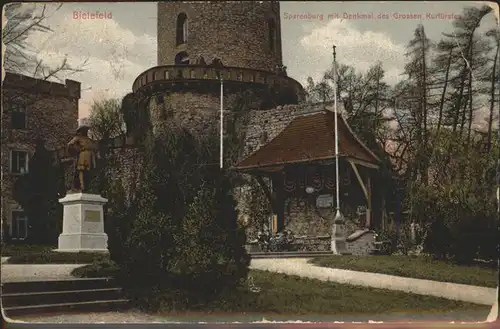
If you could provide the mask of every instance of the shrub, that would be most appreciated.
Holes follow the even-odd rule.
[[[178,290],[182,299],[203,301],[216,297],[218,293],[236,285],[247,273],[249,258],[244,248],[246,238],[243,230],[237,226],[237,216],[229,176],[217,168],[218,160],[217,143],[211,138],[197,139],[187,131],[174,126],[166,126],[162,134],[149,141],[146,148],[144,174],[137,196],[137,214],[132,220],[129,234],[124,245],[124,251],[128,257],[122,257],[120,265],[120,274],[126,287],[137,298],[153,303],[151,298],[160,291]]]
[[[116,277],[119,271],[119,267],[115,262],[107,260],[98,260],[100,261],[95,261],[91,264],[87,265],[74,269],[71,273],[73,276],[81,278],[86,278],[109,277]]]
[[[468,263],[477,258],[488,260],[496,258],[496,241],[497,211],[495,207],[495,192],[497,187],[493,178],[499,155],[498,140],[492,139],[493,146],[488,152],[484,152],[482,137],[476,134],[472,135],[470,140],[462,137],[447,130],[442,130],[439,135],[434,136],[433,151],[429,171],[429,180],[425,181],[417,179],[411,183],[409,196],[406,200],[407,209],[411,209],[413,214],[417,221],[425,225],[428,231],[424,243],[424,250],[439,258],[449,258],[459,262]]]
[[[120,181],[114,181],[110,185],[110,189],[108,193],[110,194],[109,202],[106,206],[105,230],[108,236],[108,248],[111,260],[121,265],[127,256],[125,253],[125,242],[130,233],[131,222],[136,214],[135,204],[134,202],[127,204],[124,188]]]
[[[60,218],[62,218],[62,205],[57,201],[62,196],[60,193],[60,173],[58,168],[52,165],[53,160],[51,152],[45,148],[45,141],[39,138],[36,142],[35,154],[29,160],[30,167],[28,172],[20,176],[14,184],[13,197],[23,209],[30,221],[28,236],[26,242],[34,244],[57,244],[57,239],[60,232]]]

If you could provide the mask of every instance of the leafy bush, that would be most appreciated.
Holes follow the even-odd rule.
[[[119,264],[121,264],[127,256],[125,253],[125,242],[130,232],[131,221],[135,218],[136,212],[135,203],[127,203],[124,188],[120,181],[114,181],[110,184],[108,192],[111,196],[107,205],[106,206],[105,230],[108,236],[108,248],[111,260]]]
[[[14,185],[13,197],[23,209],[30,221],[28,236],[26,242],[34,244],[57,244],[57,239],[61,230],[62,206],[57,200],[62,196],[60,189],[60,176],[59,168],[53,166],[53,160],[51,152],[45,148],[45,141],[39,138],[36,142],[36,148],[34,154],[29,161],[29,172],[19,176]]]
[[[425,232],[423,229],[419,229],[417,224],[414,229],[415,233],[414,240],[412,234],[411,223],[407,222],[400,223],[398,228],[396,222],[392,219],[381,232],[377,234],[377,241],[390,241],[390,245],[389,250],[385,251],[390,254],[394,253],[406,255],[417,254],[421,252],[421,246]]]
[[[492,179],[488,179],[489,174],[495,170],[496,162],[498,155],[498,147],[494,147],[489,153],[479,153],[480,147],[473,145],[467,149],[460,140],[445,135],[437,142],[434,160],[435,171],[432,183],[427,186],[423,184],[414,183],[412,187],[412,197],[407,200],[407,205],[412,209],[415,216],[427,229],[427,234],[424,241],[424,250],[438,258],[451,258],[458,262],[470,262],[476,258],[491,260],[496,258],[496,236],[497,219],[495,193],[496,188],[495,183]]]
[[[128,257],[111,257],[117,260],[125,286],[137,298],[144,300],[149,299],[160,291],[171,291],[175,288],[182,295],[182,299],[201,302],[214,298],[220,293],[235,286],[247,275],[249,258],[244,248],[246,237],[243,229],[238,227],[230,177],[218,168],[217,142],[209,137],[205,139],[197,139],[186,130],[170,125],[163,128],[164,134],[156,136],[148,142],[145,154],[144,176],[136,198],[137,214],[132,220],[129,233],[125,240],[123,250]]]
[[[91,264],[87,265],[74,269],[71,273],[73,276],[81,278],[86,278],[109,277],[116,277],[119,272],[119,268],[117,264],[112,261],[107,261],[99,260],[101,261],[96,261]]]
[[[248,206],[248,212],[250,215],[249,228],[250,228],[249,232],[251,232],[256,238],[257,232],[263,230],[264,225],[268,225],[269,219],[272,213],[271,205],[262,188],[259,184],[255,178],[252,178],[250,186],[250,198]]]

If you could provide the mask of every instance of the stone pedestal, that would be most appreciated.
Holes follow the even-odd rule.
[[[331,251],[336,255],[349,255],[350,253],[347,248],[346,243],[346,228],[345,221],[343,217],[339,212],[336,216],[334,222],[332,229],[331,246]]]
[[[58,201],[63,205],[63,229],[58,240],[58,249],[55,251],[64,252],[99,252],[108,253],[107,247],[108,237],[104,231],[103,210],[103,205],[109,201],[99,195],[80,193],[70,193]]]

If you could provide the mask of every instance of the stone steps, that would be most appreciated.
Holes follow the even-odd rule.
[[[124,297],[122,289],[118,286],[114,280],[107,278],[97,278],[93,279],[77,279],[46,281],[18,282],[2,283],[2,307],[8,317],[24,315],[23,316],[43,313],[90,312],[117,310],[126,308],[129,304],[129,300]]]

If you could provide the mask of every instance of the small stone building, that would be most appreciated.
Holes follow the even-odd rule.
[[[29,170],[29,160],[34,154],[36,142],[40,137],[45,143],[45,147],[50,150],[54,150],[64,146],[74,134],[77,127],[78,113],[78,102],[80,98],[80,83],[72,80],[65,80],[65,84],[56,83],[7,72],[3,81],[2,90],[1,150],[2,172],[1,204],[2,212],[2,228],[6,225],[12,239],[21,241],[27,238],[28,233],[29,221],[20,207],[13,199],[13,187],[17,177]]]
[[[289,105],[263,112],[256,113],[247,135],[247,156],[234,167],[238,172],[248,174],[256,178],[269,200],[277,220],[269,225],[275,231],[290,230],[299,236],[326,236],[330,234],[336,209],[335,194],[335,144],[333,103],[327,104],[313,104]],[[381,160],[358,139],[342,116],[338,115],[339,147],[340,205],[342,212],[348,221],[348,234],[359,228],[372,228],[377,225],[381,217],[381,196],[374,192],[378,183],[378,170]],[[249,228],[249,235],[258,228]],[[245,202],[244,194],[240,201]],[[250,212],[245,216],[252,217]]]

